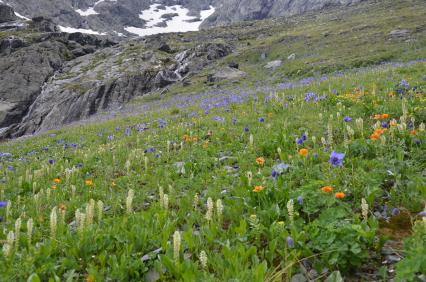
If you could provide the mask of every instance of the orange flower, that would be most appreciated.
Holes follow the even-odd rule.
[[[56,177],[53,181],[58,184],[61,183],[61,179],[57,178]]]
[[[260,192],[265,189],[264,188],[263,186],[255,186],[253,190],[253,192],[259,193]]]
[[[414,129],[409,133],[413,136],[416,136],[417,135],[417,131]]]
[[[52,185],[51,189],[54,190],[58,189],[57,188],[57,186],[56,185]]]
[[[381,115],[377,114],[374,115],[374,120],[378,120],[381,119]]]
[[[89,187],[93,186],[93,180],[89,179],[87,180],[85,180],[85,185]]]
[[[203,148],[206,149],[208,148],[209,144],[209,142],[207,141],[203,144]]]
[[[373,133],[370,137],[371,140],[376,141],[380,139],[380,135],[381,134]]]
[[[390,124],[391,127],[393,127],[397,126],[397,122],[393,121],[391,121]]]
[[[62,203],[58,205],[59,210],[64,211],[66,210],[66,208],[65,204]]]
[[[256,157],[256,162],[259,166],[263,166],[265,162],[265,159],[262,157],[258,157],[257,159]]]
[[[94,279],[93,275],[89,275],[88,277],[87,275],[86,282],[94,282],[95,281],[95,277]]]
[[[192,142],[197,142],[198,140],[198,136],[197,138],[196,136],[192,138]]]
[[[329,193],[333,191],[333,188],[330,186],[324,186],[323,188],[322,186],[322,191],[325,193]]]
[[[300,149],[299,151],[299,155],[305,157],[307,157],[309,152],[308,149],[302,148],[304,149]]]
[[[345,193],[341,192],[337,192],[335,195],[336,200],[337,199],[341,199],[345,198],[346,194],[345,196]]]
[[[386,119],[389,118],[389,114],[382,114],[381,117],[382,119]]]

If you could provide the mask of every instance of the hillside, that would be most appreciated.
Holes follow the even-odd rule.
[[[426,33],[424,0],[368,1],[343,9],[333,7],[292,17],[241,23],[207,31],[149,36],[124,42],[116,42],[92,35],[58,33],[43,27],[56,28],[48,19],[27,23],[27,28],[0,33],[0,41],[14,36],[26,43],[14,49],[10,44],[0,56],[0,85],[1,97],[13,98],[14,89],[26,89],[11,79],[13,72],[5,80],[6,62],[18,57],[28,65],[40,83],[35,83],[30,105],[13,124],[2,131],[3,137],[21,137],[0,143],[0,281],[293,281],[425,281],[426,270]],[[33,59],[35,54],[48,54],[48,60]]]

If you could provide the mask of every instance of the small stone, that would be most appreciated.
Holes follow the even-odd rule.
[[[276,61],[272,61],[266,64],[264,68],[272,70],[274,70],[282,65],[282,61],[280,60],[274,60]]]
[[[299,273],[299,274],[294,275],[291,279],[291,282],[306,282],[308,281],[304,275]]]
[[[290,54],[287,58],[288,60],[292,60],[296,59],[296,55],[297,54],[294,53]]]

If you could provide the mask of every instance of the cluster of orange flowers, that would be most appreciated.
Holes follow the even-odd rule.
[[[377,130],[376,128],[370,137],[371,140],[375,141],[380,139],[381,135],[385,133],[387,129],[378,128]]]
[[[333,187],[329,186],[325,186],[320,189],[325,193],[330,193],[334,190]],[[338,199],[342,199],[346,197],[345,193],[343,192],[336,192],[335,194],[335,198]]]
[[[381,120],[388,119],[390,117],[389,114],[375,114],[373,118],[375,120]]]
[[[61,179],[59,178],[54,178],[53,181],[55,184],[51,186],[52,191],[53,190],[56,190],[57,188],[57,184],[60,184],[61,183]]]
[[[183,136],[183,140],[187,143],[189,143],[194,142],[194,143],[198,141],[198,137],[196,136],[194,136],[192,137],[186,134]]]

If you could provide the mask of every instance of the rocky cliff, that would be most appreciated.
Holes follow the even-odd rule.
[[[289,16],[304,13],[308,11],[318,10],[335,5],[342,5],[344,6],[354,4],[364,0],[225,0],[217,8],[214,14],[207,19],[203,24],[202,27],[208,27],[222,25],[226,25],[240,21],[251,20],[257,20],[275,17]]]
[[[50,18],[58,25],[75,28],[92,30],[101,33],[106,33],[110,35],[133,35],[127,31],[125,27],[144,28],[147,22],[140,17],[142,11],[150,9],[153,1],[147,0],[122,0],[118,1],[106,0],[57,0],[53,1],[47,0],[33,0],[29,1],[13,0],[2,0],[15,8],[17,12],[28,17],[33,17],[42,15]],[[261,19],[299,14],[309,11],[322,9],[334,5],[350,5],[364,0],[246,0],[159,0],[154,2],[159,4],[159,10],[178,5],[188,9],[189,15],[194,16],[194,21],[200,16],[200,12],[212,6],[216,8],[215,13],[203,22],[202,27],[206,28],[214,26],[225,25],[241,21]],[[171,12],[161,25],[166,25],[167,20],[171,20],[175,16]]]

